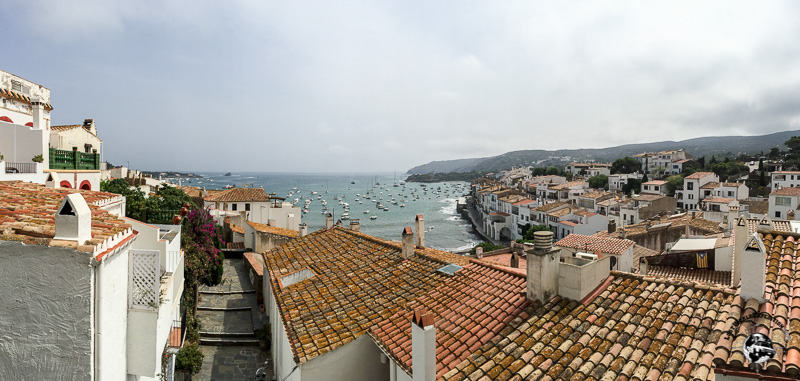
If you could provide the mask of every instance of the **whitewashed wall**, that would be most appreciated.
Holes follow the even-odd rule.
[[[91,276],[93,270],[89,263],[89,255],[68,249],[51,248],[37,245],[24,245],[18,242],[0,241],[0,284],[3,290],[0,296],[0,379],[5,380],[29,379],[33,380],[64,379],[89,380],[92,376],[92,334],[91,303],[92,299]]]
[[[8,162],[31,163],[34,156],[42,154],[43,140],[47,131],[34,129],[30,127],[18,124],[12,124],[0,121],[0,153],[4,156],[4,160]]]
[[[96,291],[98,295],[97,301],[98,325],[98,367],[99,381],[110,380],[124,380],[127,374],[126,349],[128,309],[128,264],[129,248],[127,247],[117,253],[104,257],[97,269],[99,278]]]

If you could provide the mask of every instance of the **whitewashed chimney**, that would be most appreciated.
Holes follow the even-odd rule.
[[[76,241],[81,245],[91,238],[91,210],[82,195],[78,193],[73,193],[63,199],[55,215],[55,235],[54,239]]]
[[[360,230],[360,221],[357,219],[351,219],[350,222],[350,230],[352,231],[359,232]]]
[[[755,299],[762,303],[766,301],[764,295],[766,284],[766,273],[767,253],[762,241],[758,236],[758,233],[754,233],[747,241],[744,248],[744,251],[741,256],[741,262],[742,266],[740,295],[744,300]]]
[[[741,279],[742,271],[742,255],[746,243],[748,239],[748,220],[743,216],[737,219],[734,226],[734,248],[733,252],[732,275],[731,285],[734,287],[738,286]]]
[[[434,323],[434,316],[431,314],[425,314],[420,310],[416,310],[413,315],[411,324],[412,330],[412,369],[413,381],[434,381],[436,376],[436,329]]]
[[[527,279],[527,297],[532,300],[539,300],[545,304],[552,297],[558,293],[559,266],[560,258],[560,250],[553,247],[553,232],[549,231],[539,231],[534,233],[534,249],[526,253]]]
[[[641,258],[639,268],[640,274],[645,276],[649,275],[649,264],[646,258]]]
[[[299,237],[303,237],[307,235],[308,233],[307,223],[301,223],[299,226]]]
[[[425,235],[423,214],[417,214],[415,221],[415,230],[417,235],[416,244],[419,249],[425,247],[425,243],[424,239]]]
[[[333,228],[333,217],[331,213],[327,213],[325,216],[325,228],[329,230],[329,229]]]
[[[49,168],[49,142],[50,138],[49,129],[47,122],[44,117],[45,115],[44,104],[37,95],[36,96],[31,97],[31,103],[33,122],[33,129],[41,131],[42,135],[41,144],[41,154],[43,158],[42,164],[45,168]]]
[[[413,256],[414,250],[413,233],[410,227],[404,227],[402,234],[402,255],[403,259],[407,259]]]
[[[476,258],[482,258],[483,256],[483,247],[479,246],[475,248],[476,250]]]
[[[731,205],[733,206],[729,206],[728,217],[728,229],[732,229],[735,226],[736,222],[736,218],[738,217],[739,207],[738,205]]]

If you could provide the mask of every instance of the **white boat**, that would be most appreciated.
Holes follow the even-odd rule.
[[[369,214],[370,210],[368,209],[367,209],[362,212],[365,214]]]
[[[405,204],[400,204],[401,209],[403,207],[405,207]]]
[[[373,220],[377,219],[377,215],[374,215],[370,216],[370,219]]]
[[[349,213],[345,212],[344,214],[343,212],[340,218],[342,220],[349,220],[350,216],[349,218]]]

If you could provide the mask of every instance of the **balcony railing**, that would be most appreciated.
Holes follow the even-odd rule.
[[[61,150],[50,148],[49,151],[49,169],[56,169],[79,170],[99,170],[100,166],[100,155],[96,153],[85,153],[74,150],[73,151]]]
[[[174,272],[180,262],[181,263],[183,260],[182,251],[167,251],[166,254],[165,269],[164,269],[166,273],[174,273]]]
[[[36,163],[30,162],[32,163],[21,163],[5,162],[5,173],[36,173]]]

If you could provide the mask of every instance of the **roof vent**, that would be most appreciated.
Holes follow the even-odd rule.
[[[463,268],[464,267],[454,264],[449,264],[437,270],[437,271],[450,276],[454,276],[456,272],[457,272]]]
[[[298,283],[311,278],[316,275],[314,272],[306,268],[284,276],[280,278],[282,289],[290,286],[293,284]]]

